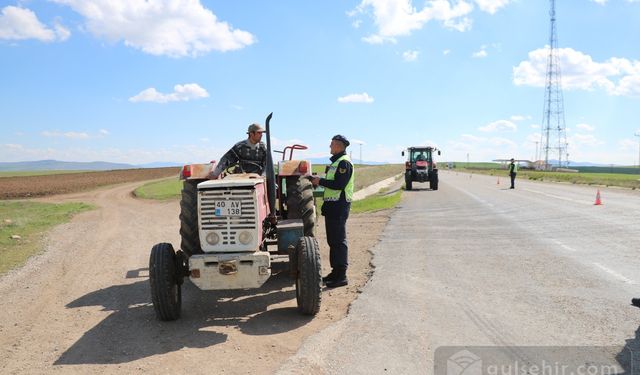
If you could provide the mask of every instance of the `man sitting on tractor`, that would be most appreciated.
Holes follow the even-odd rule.
[[[236,168],[231,173],[255,173],[264,175],[267,157],[267,150],[265,144],[261,142],[262,134],[265,130],[258,124],[254,123],[248,127],[248,138],[238,142],[220,159],[216,167],[211,173],[211,177],[215,179],[224,171],[229,167],[237,164]]]

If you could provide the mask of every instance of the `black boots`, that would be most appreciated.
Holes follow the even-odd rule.
[[[343,286],[348,285],[348,281],[346,275],[346,269],[333,269],[327,276],[323,277],[323,281],[328,288],[334,288]]]
[[[633,298],[631,301],[631,302],[633,306],[640,307],[640,298]]]

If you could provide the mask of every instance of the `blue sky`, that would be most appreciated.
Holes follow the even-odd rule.
[[[542,120],[546,55],[549,33],[549,1],[537,0],[506,0],[422,1],[396,0],[324,1],[72,0],[0,1],[0,162],[51,159],[70,161],[106,161],[139,164],[157,161],[204,162],[217,158],[235,142],[244,138],[247,126],[273,112],[272,138],[277,149],[293,142],[310,146],[304,157],[328,156],[330,138],[339,132],[353,141],[353,158],[371,161],[401,162],[401,149],[414,145],[435,145],[443,151],[440,160],[488,161],[498,158],[534,159]],[[570,160],[637,165],[640,116],[640,0],[559,0],[556,5],[560,63],[562,71],[565,113]]]

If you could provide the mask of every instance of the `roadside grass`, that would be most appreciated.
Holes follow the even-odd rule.
[[[357,201],[352,202],[351,212],[356,213],[360,213],[377,211],[392,208],[396,206],[400,202],[401,198],[401,190],[391,194],[385,195],[381,195],[377,194]]]
[[[180,198],[183,181],[175,178],[166,179],[166,180],[151,182],[143,185],[134,190],[134,196],[145,199],[166,200],[171,199]]]
[[[518,170],[517,179],[524,178],[531,180],[561,182],[576,184],[607,186],[614,186],[634,189],[640,189],[640,175],[616,173],[569,173],[523,170]],[[474,169],[470,170],[457,170],[461,172],[469,172],[508,177],[508,172],[503,169],[488,169],[484,170]]]
[[[74,214],[93,209],[94,206],[83,203],[71,203],[57,204],[21,201],[5,201],[0,203],[0,275],[5,273],[9,270],[23,265],[29,257],[38,253],[42,250],[42,240],[45,233],[56,225],[68,222]],[[18,239],[12,239],[16,235],[21,237]]]
[[[41,171],[0,171],[0,177],[19,177],[34,176],[47,175],[70,174],[90,172],[94,172],[89,170],[45,170]]]

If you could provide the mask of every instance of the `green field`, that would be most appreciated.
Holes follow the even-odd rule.
[[[59,224],[67,222],[77,213],[93,209],[93,206],[82,203],[73,203],[57,204],[17,201],[11,202],[0,202],[0,275],[11,269],[22,265],[31,256],[36,254],[42,250],[42,240],[44,233]],[[11,236],[21,237],[15,239]]]
[[[536,171],[520,169],[517,174],[518,179],[524,178],[529,180],[546,181],[605,186],[614,186],[635,189],[640,189],[640,174],[616,173],[606,173],[602,172],[592,173],[585,173],[581,172],[575,173]],[[508,173],[506,169],[476,168],[456,168],[455,171],[476,173],[507,177]]]
[[[140,198],[149,199],[164,200],[178,198],[180,198],[183,181],[175,178],[171,178],[165,180],[148,183],[141,186],[134,191],[134,195]]]
[[[398,164],[390,164],[388,165],[364,166],[355,165],[355,189],[356,191],[377,182],[396,175],[403,172],[403,166]],[[134,195],[141,198],[162,200],[171,199],[176,199],[180,198],[182,186],[182,181],[175,179],[168,179],[143,185],[134,191]],[[323,176],[325,165],[313,165],[313,172]]]

